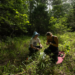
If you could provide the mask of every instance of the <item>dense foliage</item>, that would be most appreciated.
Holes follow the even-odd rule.
[[[0,34],[3,35],[9,35],[13,33],[11,32],[17,33],[17,35],[21,33],[26,32],[26,28],[25,25],[30,22],[28,20],[27,9],[28,5],[24,3],[27,1],[25,0],[19,0],[15,1],[15,0],[14,1],[10,0],[11,1],[7,0],[4,0],[6,1],[1,0],[0,3]]]
[[[14,1],[10,0],[11,1],[7,0],[4,0],[6,1],[1,0],[0,3],[0,32],[1,36],[6,36],[19,35],[29,33],[27,34],[32,34],[32,32],[36,30],[37,31],[42,34],[44,34],[48,31],[52,31],[53,33],[57,33],[69,30],[68,28],[70,28],[68,27],[72,28],[73,32],[75,29],[75,17],[74,19],[75,13],[75,1],[73,0],[74,1],[66,0],[41,0],[43,1],[37,0],[16,0],[18,1],[12,0]],[[52,6],[52,10],[51,8]]]
[[[75,0],[0,0],[0,75],[8,75],[12,74],[19,75],[50,75],[48,74],[55,75],[67,75],[72,74],[70,75],[75,75],[75,49],[74,44],[75,46],[75,39],[74,41],[75,36],[75,32],[74,33],[73,31],[75,31],[75,18],[74,19],[75,13]],[[29,38],[29,35],[32,35],[33,31],[35,31],[35,30],[39,32],[43,36],[39,36],[39,37],[41,41],[41,45],[42,43],[43,47],[40,51],[40,53],[44,51],[47,46],[45,43],[46,43],[46,36],[43,35],[44,34],[48,31],[50,31],[56,35],[57,37],[58,35],[59,43],[59,51],[64,51],[66,55],[66,56],[62,64],[58,65],[52,65],[49,57],[46,57],[46,60],[42,60],[41,56],[37,57],[38,56],[37,53],[34,57],[36,58],[34,59],[27,60],[28,54],[29,52],[28,47],[29,49],[29,44],[31,36]],[[72,31],[72,32],[66,32],[68,31]],[[15,37],[18,36],[20,37]],[[14,38],[11,38],[12,37]]]

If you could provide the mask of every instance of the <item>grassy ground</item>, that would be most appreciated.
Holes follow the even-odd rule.
[[[75,61],[75,32],[71,33],[73,32],[67,32],[69,33],[65,33],[61,35],[57,34],[56,35],[58,36],[59,42],[59,50],[61,51],[65,51],[66,55],[66,56],[62,64],[56,65],[52,65],[50,60],[48,56],[47,55],[46,60],[42,60],[40,56],[37,59],[37,55],[36,58],[33,60],[34,59],[30,60],[29,59],[26,63],[25,61],[28,56],[29,50],[28,50],[30,39],[32,37],[27,36],[17,37],[15,37],[12,39],[8,37],[7,40],[8,41],[2,42],[4,41],[0,41],[0,75],[10,75],[8,74],[12,75],[10,74],[17,75],[75,75],[75,63],[74,65]],[[42,52],[43,52],[45,48],[47,48],[46,44],[45,46],[46,41],[46,37],[45,36],[41,36],[39,37],[43,46],[43,49],[39,51]]]

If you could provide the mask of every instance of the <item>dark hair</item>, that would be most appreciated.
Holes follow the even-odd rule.
[[[46,35],[47,36],[51,36],[53,34],[51,32],[47,32]]]

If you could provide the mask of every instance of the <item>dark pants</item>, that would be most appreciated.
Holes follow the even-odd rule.
[[[30,47],[29,50],[29,56],[31,56],[39,51],[40,50],[34,49]],[[37,48],[41,49],[41,47],[39,46],[34,46]]]
[[[48,48],[44,50],[44,53],[50,56],[51,60],[52,63],[56,63],[58,60],[58,50],[56,49],[54,53],[52,49],[49,48],[51,47],[48,47]]]

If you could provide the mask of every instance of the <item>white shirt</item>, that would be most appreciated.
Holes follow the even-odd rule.
[[[30,46],[32,43],[33,46],[37,46],[37,43],[40,43],[40,39],[39,38],[33,39],[35,38],[31,38],[30,42]]]

